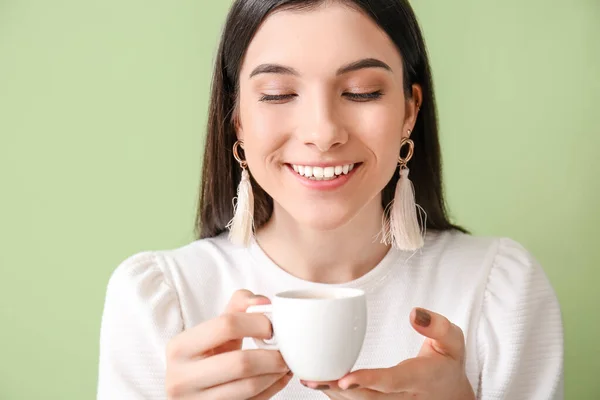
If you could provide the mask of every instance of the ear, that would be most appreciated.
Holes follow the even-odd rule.
[[[405,106],[405,117],[402,136],[408,136],[408,130],[412,131],[414,128],[423,99],[421,86],[417,84],[413,84],[411,89],[412,93],[411,97],[406,99]]]
[[[232,121],[236,135],[237,139],[243,141],[244,136],[240,118],[239,107],[236,105],[233,111],[232,116]]]

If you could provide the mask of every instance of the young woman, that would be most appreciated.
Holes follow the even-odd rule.
[[[122,262],[109,282],[102,324],[98,395],[99,399],[408,399],[562,399],[563,340],[560,310],[554,293],[540,266],[519,244],[507,239],[472,237],[447,219],[442,191],[441,162],[433,87],[425,45],[413,12],[407,0],[237,0],[230,11],[215,64],[197,224],[200,239],[180,249],[138,254]],[[304,382],[294,378],[278,351],[256,349],[248,338],[270,338],[271,326],[265,315],[244,313],[249,305],[266,304],[272,295],[283,290],[340,287],[360,288],[367,293],[369,322],[363,348],[354,371],[335,382]]]

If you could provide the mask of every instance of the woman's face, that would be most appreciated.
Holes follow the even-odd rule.
[[[243,140],[250,172],[263,189],[273,198],[276,213],[285,212],[299,223],[320,230],[334,229],[345,224],[367,206],[380,211],[381,191],[390,180],[397,165],[401,139],[414,124],[415,103],[404,98],[401,57],[390,38],[366,15],[341,4],[334,3],[309,11],[279,11],[267,18],[250,44],[241,69],[237,137]]]

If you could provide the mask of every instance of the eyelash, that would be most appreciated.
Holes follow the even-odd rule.
[[[296,94],[292,94],[274,95],[266,95],[266,94],[261,96],[260,101],[263,102],[274,102],[286,100],[290,99],[297,96]]]
[[[378,91],[366,93],[344,93],[344,96],[351,98],[354,101],[363,102],[380,99],[383,94],[382,91],[378,90]]]
[[[381,98],[383,94],[381,90],[367,93],[345,93],[342,95],[353,101],[358,102],[366,102],[374,100]],[[259,101],[264,102],[271,103],[275,103],[287,100],[297,96],[296,94],[269,95],[264,94],[261,97]]]

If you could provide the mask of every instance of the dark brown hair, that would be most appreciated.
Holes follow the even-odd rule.
[[[233,156],[232,149],[237,138],[233,119],[239,83],[239,74],[247,48],[260,25],[271,12],[284,8],[309,9],[318,6],[328,0],[236,0],[229,12],[218,50],[213,77],[199,201],[196,222],[196,230],[199,238],[215,237],[225,231],[227,224],[233,216],[233,199],[236,195],[236,189],[241,177],[241,170]],[[430,67],[423,37],[413,10],[407,0],[343,0],[350,6],[360,10],[373,19],[395,44],[402,57],[404,72],[404,89],[407,97],[412,97],[412,84],[418,84],[422,87],[423,101],[411,138],[415,145],[415,153],[409,164],[417,202],[427,213],[426,226],[428,230],[464,229],[452,224],[448,219],[443,196],[441,158],[435,101]],[[256,228],[260,227],[270,218],[273,208],[273,199],[252,179],[255,200],[254,215]],[[397,172],[382,191],[382,206],[389,204],[393,198],[398,176]]]

